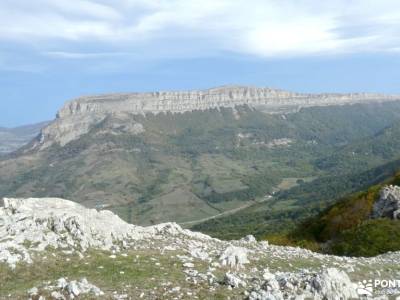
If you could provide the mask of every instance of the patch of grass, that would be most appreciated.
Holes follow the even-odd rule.
[[[92,251],[85,253],[83,260],[74,255],[66,255],[59,251],[48,251],[35,258],[34,264],[18,264],[15,270],[11,270],[8,266],[0,263],[0,276],[1,280],[0,291],[0,299],[26,299],[28,290],[33,287],[40,287],[50,282],[54,284],[56,280],[62,277],[72,280],[79,280],[86,276],[89,282],[99,287],[105,294],[103,299],[111,299],[115,290],[120,294],[127,294],[133,299],[138,299],[142,293],[144,299],[173,299],[179,295],[170,291],[175,287],[181,287],[182,299],[192,299],[194,294],[200,299],[225,299],[229,297],[238,297],[241,290],[230,291],[225,286],[217,287],[211,290],[207,283],[200,282],[196,284],[185,280],[186,277],[182,263],[176,256],[184,253],[177,251],[169,251],[163,255],[148,248],[146,251],[138,250],[125,251],[126,256],[117,253],[116,258],[110,258],[110,252]],[[196,269],[205,274],[208,268],[208,263],[199,260],[195,260]],[[224,270],[214,272],[216,276],[222,279]],[[40,293],[48,298],[50,296],[48,291],[40,290]],[[93,299],[93,295],[81,296],[80,299]],[[45,254],[47,259],[42,259]]]

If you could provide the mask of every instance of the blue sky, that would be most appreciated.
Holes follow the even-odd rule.
[[[305,0],[80,0],[1,0],[0,5],[0,125],[9,127],[51,119],[66,100],[85,94],[138,91],[200,89],[227,84],[240,84],[275,87],[302,92],[350,92],[354,91],[400,93],[400,0],[333,0],[327,1]]]

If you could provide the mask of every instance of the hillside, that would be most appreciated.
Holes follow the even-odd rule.
[[[400,222],[394,213],[396,210],[398,198],[397,191],[397,187],[400,183],[400,173],[394,175],[359,192],[344,197],[337,202],[331,205],[316,216],[306,220],[284,237],[280,236],[272,236],[266,237],[273,241],[282,244],[300,245],[316,250],[328,253],[333,253],[338,255],[359,256],[371,256],[392,251],[400,251]],[[381,213],[382,209],[385,209],[392,213]]]
[[[12,152],[20,148],[28,143],[37,136],[38,136],[42,128],[44,128],[49,122],[41,122],[41,123],[13,128],[0,128],[0,155]]]
[[[400,144],[386,142],[390,136],[381,133],[396,127],[400,114],[400,102],[393,96],[358,94],[299,94],[276,90],[239,87],[224,87],[205,91],[109,95],[79,98],[66,104],[59,112],[57,118],[42,130],[41,135],[21,150],[0,160],[0,196],[15,197],[43,197],[52,196],[72,199],[88,207],[109,208],[130,223],[148,225],[171,221],[186,224],[231,211],[251,211],[260,206],[268,208],[271,202],[277,205],[271,212],[272,218],[279,220],[283,216],[297,218],[299,213],[287,214],[287,208],[304,205],[294,199],[276,197],[269,201],[271,194],[278,195],[302,185],[318,188],[318,181],[339,175],[343,177],[361,173],[398,159]],[[354,150],[357,146],[370,141],[372,146],[380,135],[382,147],[370,153],[365,160],[365,154]],[[308,210],[309,214],[317,213],[323,202],[315,202],[315,209]],[[341,162],[334,169],[326,163],[335,159]],[[365,163],[359,164],[361,157]]]
[[[202,234],[183,229],[175,223],[161,224],[149,227],[141,227],[128,224],[109,211],[99,211],[85,208],[78,204],[64,199],[47,198],[31,199],[2,199],[0,209],[0,299],[38,299],[42,297],[49,299],[225,299],[275,299],[279,300],[296,298],[307,299],[357,299],[365,290],[358,283],[378,275],[384,278],[395,278],[400,270],[398,262],[400,253],[392,253],[370,258],[359,258],[328,256],[297,248],[274,246],[264,241],[258,243],[251,235],[239,240],[221,241]],[[400,295],[400,289],[376,285],[370,295]]]
[[[400,159],[360,173],[356,173],[349,172],[348,174],[325,176],[316,179],[310,182],[301,182],[297,185],[289,189],[278,192],[268,201],[256,204],[239,212],[229,215],[206,221],[192,226],[193,230],[204,232],[213,236],[226,239],[239,238],[248,234],[254,234],[258,239],[263,239],[267,236],[275,242],[285,244],[289,242],[284,238],[282,242],[281,237],[293,230],[302,222],[318,214],[349,194],[367,189],[368,187],[390,179],[400,168]]]
[[[316,158],[313,164],[318,170],[323,171],[319,177],[310,182],[300,180],[298,184],[288,189],[280,191],[274,195],[274,199],[243,210],[239,213],[198,224],[192,228],[222,238],[235,238],[248,234],[254,234],[259,237],[276,232],[283,232],[292,229],[298,220],[309,217],[344,196],[354,192],[362,190],[373,184],[378,183],[393,176],[400,167],[400,163],[397,159],[400,147],[399,141],[400,133],[400,124],[397,120],[390,125],[368,138],[359,139],[347,144],[337,147],[335,152],[329,153],[322,158]]]

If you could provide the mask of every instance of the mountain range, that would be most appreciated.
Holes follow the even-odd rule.
[[[66,103],[59,111],[55,120],[44,126],[39,135],[22,148],[0,159],[0,197],[59,197],[74,200],[88,207],[111,210],[130,223],[148,225],[170,221],[223,238],[239,237],[251,233],[261,237],[271,233],[291,230],[300,221],[317,214],[345,194],[357,191],[376,181],[377,169],[395,164],[400,150],[400,96],[357,93],[349,94],[302,94],[267,88],[227,86],[201,91],[116,94],[81,97]]]

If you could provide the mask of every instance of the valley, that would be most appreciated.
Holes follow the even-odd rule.
[[[306,96],[267,89],[224,88],[200,92],[164,94],[160,93],[87,97],[69,102],[59,112],[55,120],[46,125],[35,138],[16,150],[0,156],[0,276],[3,280],[0,289],[0,298],[31,299],[98,299],[209,299],[284,299],[295,296],[317,299],[348,299],[360,296],[357,282],[378,276],[394,277],[398,272],[399,229],[400,193],[399,183],[400,157],[400,102],[392,97],[379,99],[363,94]],[[400,290],[381,287],[374,292],[398,295]],[[154,112],[143,106],[142,97],[150,101]],[[191,98],[208,100],[190,107]],[[161,111],[173,107],[172,111]]]
[[[38,0],[2,0],[0,7],[0,300],[396,300],[400,300],[400,13],[400,1],[318,1],[134,0]]]
[[[211,104],[200,110],[164,113],[143,110],[138,112],[122,109],[124,101],[135,103],[140,100],[139,94],[125,95],[77,99],[61,109],[57,118],[42,130],[41,134],[24,147],[0,160],[0,197],[44,197],[51,196],[72,199],[88,207],[110,209],[130,223],[148,225],[171,221],[222,238],[234,238],[249,234],[259,237],[274,231],[287,231],[302,219],[315,214],[342,195],[360,189],[372,179],[363,180],[348,187],[341,182],[343,178],[358,177],[362,174],[398,159],[400,128],[400,102],[384,96],[377,100],[370,96],[347,96],[335,95],[333,99],[354,99],[352,103],[330,104],[318,106],[318,99],[330,99],[331,95],[310,96],[317,103],[300,109],[302,98],[296,94],[260,89],[226,87],[202,92],[187,93],[154,94],[142,96],[171,102],[194,97],[208,99],[209,95],[218,95],[217,99],[225,99],[217,109]],[[260,103],[282,105],[282,97],[290,102],[292,96],[296,110],[268,111]],[[339,193],[332,192],[336,182],[342,186]],[[264,196],[273,194],[274,198],[263,202]],[[322,182],[324,186],[317,196],[310,196],[321,188]],[[247,104],[241,105],[244,98]]]
[[[14,151],[28,143],[32,140],[39,135],[41,129],[45,127],[50,122],[41,122],[41,123],[23,126],[18,127],[14,128],[0,128],[0,156]]]

